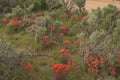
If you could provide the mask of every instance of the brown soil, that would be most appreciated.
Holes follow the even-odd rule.
[[[98,7],[102,8],[110,4],[114,5],[118,7],[120,10],[120,1],[110,0],[86,0],[86,4],[85,8],[89,11],[93,9],[96,9]]]

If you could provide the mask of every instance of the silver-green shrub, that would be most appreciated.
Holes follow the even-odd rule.
[[[82,20],[80,24],[77,25],[80,25],[81,29],[85,31],[84,32],[87,34],[85,35],[90,35],[93,31],[98,30],[102,30],[102,29],[106,31],[108,35],[109,34],[110,34],[115,30],[113,29],[117,27],[117,22],[120,17],[120,12],[116,7],[112,5],[108,5],[108,6],[102,9],[99,8],[92,11],[86,18]]]
[[[19,62],[20,58],[19,58],[18,54],[11,45],[10,43],[6,42],[1,39],[0,40],[0,80],[10,80],[10,77],[11,79],[12,80],[15,78],[15,74],[14,77],[11,77],[11,73],[11,72],[16,70],[19,64]]]

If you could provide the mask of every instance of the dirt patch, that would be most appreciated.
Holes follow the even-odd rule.
[[[114,5],[118,7],[120,10],[120,1],[116,1],[108,0],[86,0],[86,4],[85,8],[89,11],[93,10],[91,9],[96,9],[98,7],[102,8],[110,4]]]

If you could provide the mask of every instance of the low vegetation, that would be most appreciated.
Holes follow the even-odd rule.
[[[6,0],[1,0],[0,6],[4,7],[0,9],[0,48],[0,80],[119,80],[120,78],[119,73],[120,75],[120,36],[119,38],[120,31],[120,12],[114,5],[109,5],[103,9],[99,8],[91,11],[91,13],[84,9],[85,0],[79,1],[80,0],[75,0],[74,4],[79,7],[79,11],[74,13],[67,7],[69,3],[67,3],[63,0],[64,5],[60,3],[56,0],[28,0],[24,1],[20,0],[16,1],[17,0],[12,0],[4,1]],[[70,7],[74,6],[72,1]]]

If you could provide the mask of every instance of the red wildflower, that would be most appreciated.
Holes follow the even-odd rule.
[[[117,69],[111,66],[110,65],[109,70],[111,74],[111,75],[116,76],[117,74]]]
[[[63,44],[69,44],[70,42],[70,40],[65,40],[64,39]]]
[[[80,42],[81,44],[81,40],[79,39],[75,41],[75,42],[79,44]]]
[[[42,35],[42,39],[48,39],[50,37],[47,35],[43,36]]]
[[[68,61],[67,64],[71,66],[69,67],[72,67],[73,68],[77,66],[77,64],[76,63],[72,61]]]
[[[66,50],[66,49],[62,48],[64,49],[61,49],[57,52],[62,53]]]
[[[90,56],[89,54],[88,58],[87,56],[85,60],[85,61],[87,65],[88,69],[88,72],[96,72],[94,73],[102,72],[100,71],[103,70],[98,68],[103,64],[105,60],[102,55],[98,53],[96,56],[93,51]]]
[[[66,55],[70,55],[70,50],[66,49],[62,48],[64,49],[60,49],[58,52],[63,54]]]
[[[66,30],[64,31],[68,30],[68,26],[61,26],[60,30],[61,29],[62,30]]]
[[[64,36],[64,33],[60,33],[60,36]]]
[[[14,25],[16,25],[22,22],[16,18],[14,18],[9,21]]]
[[[71,17],[73,18],[73,19],[77,21],[79,20],[79,16],[77,15],[75,15]]]
[[[26,69],[24,70],[29,70],[33,68],[32,64],[28,62],[29,63],[25,64],[24,68]]]
[[[54,31],[56,28],[56,26],[49,26],[48,29]]]
[[[85,17],[85,15],[84,14],[80,14],[81,17]]]
[[[62,64],[59,64],[55,63],[54,65],[53,63],[52,69],[55,73],[66,72],[70,70],[70,67],[66,65]]]
[[[9,23],[9,20],[7,18],[3,18],[5,19],[2,19],[2,22],[5,24]]]

